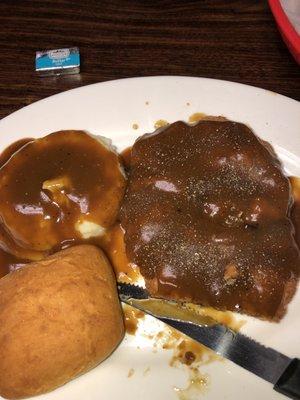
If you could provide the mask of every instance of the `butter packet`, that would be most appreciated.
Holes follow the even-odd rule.
[[[35,70],[39,76],[59,75],[68,74],[76,74],[80,72],[80,55],[78,47],[74,47],[70,48],[67,48],[51,50],[39,51],[36,52],[35,65]]]

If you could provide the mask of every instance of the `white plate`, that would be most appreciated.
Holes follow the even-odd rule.
[[[82,87],[59,94],[33,104],[3,119],[0,123],[0,150],[12,142],[23,137],[39,137],[59,129],[83,129],[95,134],[101,134],[111,138],[120,150],[132,144],[135,138],[145,132],[153,131],[155,121],[162,119],[172,122],[178,120],[187,120],[190,115],[196,112],[202,112],[212,115],[223,115],[231,119],[249,124],[260,137],[270,142],[275,148],[289,173],[300,176],[300,103],[269,91],[230,82],[200,78],[178,77],[150,77],[119,80]],[[135,338],[127,337],[115,353],[97,368],[57,390],[37,398],[45,400],[112,400],[117,399],[170,400],[179,398],[172,387],[185,385],[187,376],[185,371],[169,367],[170,352],[164,351],[153,352],[151,344],[141,335]],[[207,399],[278,399],[285,398],[273,391],[271,385],[227,361],[213,363],[202,369],[210,374],[210,389],[202,396]],[[265,345],[271,346],[291,357],[300,357],[300,289],[290,305],[286,316],[278,325],[249,318],[242,330]],[[145,329],[153,329],[153,320],[147,319]],[[128,372],[132,367],[135,371],[134,376],[127,378]],[[136,131],[131,127],[135,122],[139,127]],[[151,371],[146,374],[142,373],[149,367]]]

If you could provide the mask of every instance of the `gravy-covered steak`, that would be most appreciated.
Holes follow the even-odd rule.
[[[269,320],[279,320],[284,314],[288,303],[296,290],[300,267],[299,251],[293,237],[294,229],[289,217],[290,208],[292,201],[289,182],[282,172],[280,163],[270,146],[258,139],[248,127],[240,123],[226,121],[202,120],[196,125],[191,126],[179,121],[138,139],[133,146],[129,184],[121,212],[121,219],[125,232],[126,249],[130,260],[138,265],[152,295],[158,297],[192,302],[221,309],[238,311]]]

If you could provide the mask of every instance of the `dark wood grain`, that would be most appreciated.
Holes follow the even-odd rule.
[[[0,0],[0,47],[1,51],[0,66],[0,118],[22,107],[47,96],[72,88],[96,82],[126,77],[156,75],[186,75],[225,79],[262,87],[300,100],[300,85],[299,68],[281,40],[266,0],[203,0],[195,1],[173,0],[158,1],[118,0],[85,0],[81,1],[67,0]],[[34,74],[34,59],[36,50],[57,48],[79,46],[82,58],[82,71],[80,75],[59,77],[39,78]]]

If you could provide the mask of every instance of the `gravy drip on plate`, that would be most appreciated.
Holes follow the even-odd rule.
[[[291,210],[291,218],[293,222],[295,229],[295,238],[299,248],[300,248],[300,178],[298,177],[290,177],[290,181],[291,183],[294,200],[294,203]]]
[[[131,152],[132,148],[131,146],[126,148],[121,152],[121,158],[123,162],[123,164],[126,170],[128,170],[130,169],[131,157]]]
[[[128,283],[135,284],[139,281],[141,277],[139,269],[137,265],[129,261],[126,252],[124,238],[124,231],[121,226],[120,223],[116,223],[113,227],[109,229],[105,235],[100,239],[93,242],[102,248],[105,252],[111,263],[113,267],[118,281]]]
[[[123,304],[124,321],[126,333],[130,335],[135,335],[138,329],[139,320],[144,318],[145,314],[141,311],[137,309],[126,304]]]
[[[125,239],[128,259],[138,265],[152,295],[157,297],[183,300],[217,308],[243,312],[264,318],[278,320],[284,313],[286,305],[294,294],[299,274],[299,252],[293,236],[294,230],[290,217],[292,200],[289,181],[282,173],[281,166],[270,146],[265,146],[246,125],[228,121],[201,120],[197,125],[190,126],[180,121],[138,139],[132,149],[129,183],[121,213],[121,223],[125,230]]]

